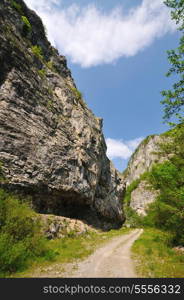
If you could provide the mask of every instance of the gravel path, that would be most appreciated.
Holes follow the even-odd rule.
[[[76,264],[73,271],[71,271],[71,266],[68,271],[63,273],[63,277],[86,278],[91,278],[95,277],[98,278],[102,277],[109,278],[107,277],[116,278],[133,278],[137,277],[131,257],[131,247],[134,242],[140,235],[144,231],[141,229],[136,229],[129,234],[120,236],[113,239],[107,244],[97,250],[90,256],[86,259]],[[64,269],[67,270],[67,268]]]
[[[38,277],[57,278],[109,278],[107,277],[116,278],[136,278],[137,276],[135,271],[134,264],[131,258],[131,248],[134,242],[140,235],[144,231],[141,229],[135,229],[128,234],[119,236],[112,239],[104,245],[99,248],[91,255],[85,259],[81,261],[79,260],[75,262],[65,264],[61,263],[57,263],[45,268],[39,268],[34,271],[29,277],[33,277],[40,278]]]

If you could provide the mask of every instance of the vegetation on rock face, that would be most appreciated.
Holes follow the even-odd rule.
[[[164,120],[173,126],[177,119],[178,124],[175,128],[161,135],[163,137],[163,141],[159,155],[168,157],[167,161],[160,163],[155,163],[150,171],[142,175],[127,188],[125,199],[125,208],[127,219],[127,223],[134,227],[139,226],[143,226],[147,228],[141,238],[135,244],[133,248],[136,259],[139,260],[138,266],[139,270],[139,274],[149,277],[184,277],[184,257],[183,253],[175,253],[173,249],[174,244],[184,246],[184,152],[183,144],[184,138],[184,119],[183,115],[184,99],[184,2],[183,0],[165,0],[164,3],[172,9],[171,18],[178,24],[181,35],[179,46],[176,50],[172,50],[168,51],[168,59],[171,66],[166,76],[176,75],[177,82],[173,84],[172,89],[161,91],[164,98],[161,102],[164,106]],[[155,202],[150,204],[147,210],[147,216],[143,217],[138,216],[135,211],[130,208],[131,195],[132,191],[136,189],[138,185],[143,179],[149,182],[154,189],[160,191],[158,196]],[[164,137],[168,137],[167,142],[164,142]],[[175,122],[168,122],[172,119]],[[143,143],[147,143],[146,139]]]
[[[47,67],[51,70],[56,72],[56,71],[53,66],[53,62],[52,61],[48,61],[46,64]]]
[[[28,33],[32,31],[32,27],[29,21],[26,16],[22,16],[21,18],[23,23],[23,35],[26,36],[27,36]]]
[[[168,133],[172,137],[172,141],[167,146],[173,154],[169,161],[154,166],[148,177],[148,179],[155,189],[160,189],[160,194],[157,199],[157,201],[150,206],[150,208],[147,219],[149,223],[159,228],[169,231],[173,233],[173,242],[176,244],[184,245],[184,226],[183,228],[184,220],[184,150],[183,146],[184,134],[184,127],[182,123],[173,130]]]
[[[46,70],[44,69],[40,69],[42,70],[38,70],[38,75],[39,73],[40,77],[44,78],[46,74]]]
[[[161,92],[164,97],[161,103],[164,105],[164,119],[167,121],[174,116],[181,122],[184,120],[183,114],[184,98],[184,73],[183,75],[184,69],[184,34],[183,36],[184,30],[184,0],[167,0],[164,2],[168,7],[172,8],[171,17],[176,23],[179,27],[179,31],[181,32],[181,36],[179,46],[176,50],[172,50],[168,51],[168,57],[171,67],[166,76],[177,75],[178,80],[173,86],[173,90],[165,90]]]
[[[143,179],[148,181],[154,189],[160,191],[159,195],[154,203],[150,204],[147,216],[143,218],[136,215],[136,213],[129,208],[127,208],[127,218],[131,221],[130,223],[138,226],[141,224],[147,226],[155,227],[172,233],[173,237],[173,244],[184,245],[184,226],[183,228],[184,220],[184,151],[183,147],[184,131],[184,126],[181,124],[166,134],[172,137],[172,141],[168,143],[165,149],[170,150],[173,154],[170,160],[160,164],[156,164],[152,167],[151,171],[144,174],[139,178],[141,179],[135,181],[128,187],[125,198],[127,203],[130,203],[131,193],[137,186],[139,182]]]
[[[45,240],[42,236],[40,228],[40,225],[35,213],[29,208],[28,204],[24,202],[20,199],[7,192],[0,188],[0,276],[4,276],[16,271],[21,270],[25,268],[29,265],[32,260],[40,258],[48,259],[52,259],[54,257],[54,253],[50,252]]]
[[[76,88],[70,87],[70,88],[73,93],[75,97],[79,102],[81,105],[81,106],[85,108],[85,102],[84,102],[82,93]]]
[[[138,227],[142,225],[142,218],[130,207],[131,195],[132,191],[134,191],[138,186],[141,180],[140,178],[136,180],[135,180],[127,187],[124,199],[123,200],[123,204],[126,217],[126,222],[133,228],[134,228]]]
[[[19,14],[20,14],[24,13],[22,12],[22,8],[20,4],[13,0],[11,0],[11,4],[13,8],[17,10]]]
[[[144,260],[148,258],[150,265],[147,270],[153,270],[150,276],[154,274],[159,277],[173,277],[173,275],[180,277],[181,271],[179,267],[179,263],[183,264],[183,256],[179,256],[178,261],[170,247],[174,245],[184,245],[184,173],[184,151],[183,147],[184,131],[184,126],[181,124],[165,135],[173,138],[171,142],[163,145],[162,150],[173,155],[168,161],[160,164],[155,164],[150,172],[144,174],[137,180],[132,183],[127,189],[125,199],[126,205],[125,209],[128,222],[134,227],[139,226],[152,227],[145,230],[145,233],[140,240],[136,242],[135,247]],[[62,240],[47,241],[41,236],[40,225],[36,218],[36,214],[20,199],[0,189],[0,273],[2,276],[22,270],[26,267],[34,260],[41,259],[45,260],[52,259],[56,251],[61,262],[68,261],[74,258],[80,258],[90,253],[89,246],[102,241],[102,235],[89,234],[87,237],[73,237],[73,235]],[[161,92],[165,98],[162,102],[164,106],[165,116],[165,120],[169,120],[173,116],[178,117],[179,121],[182,121],[182,109],[184,102],[184,78],[183,74],[184,66],[184,39],[182,35],[178,49],[169,51],[168,55],[171,67],[167,75],[177,74],[180,80],[173,86],[173,90]],[[136,189],[141,180],[146,180],[156,189],[160,189],[160,194],[155,203],[150,204],[147,217],[140,217],[129,207],[132,191]],[[44,56],[46,46],[42,49],[39,45],[41,41],[37,40],[31,46],[29,41],[28,47],[31,47],[32,55],[36,57],[35,61],[40,60],[36,65],[38,74],[42,77],[45,77],[47,69],[55,71],[52,60],[46,61],[52,58]],[[173,8],[172,18],[179,24],[181,33],[183,33],[184,27],[183,15],[184,7],[184,0],[165,0],[166,5]],[[22,36],[27,37],[34,26],[34,21],[31,25],[20,4],[11,0],[11,5],[16,17],[19,13],[19,23],[22,22],[23,30]],[[76,100],[85,108],[85,104],[81,92],[74,88],[70,88]],[[0,179],[3,183],[5,179],[3,172],[3,168],[0,163]],[[46,103],[48,110],[52,110],[53,102],[49,99]],[[144,145],[148,144],[150,136],[141,143]],[[178,271],[174,273],[172,264],[176,264]],[[111,233],[108,233],[105,237],[109,238]],[[167,268],[166,260],[170,266]],[[163,267],[159,269],[159,264]],[[23,41],[27,41],[24,37]],[[119,234],[123,233],[119,230]]]
[[[72,92],[76,95],[75,96],[78,100],[81,99],[82,99],[82,93],[76,88],[71,88]]]
[[[35,45],[31,47],[31,49],[33,53],[39,60],[43,61],[44,60],[42,48],[40,46],[36,45]]]

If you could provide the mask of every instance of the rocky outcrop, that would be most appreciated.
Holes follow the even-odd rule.
[[[149,184],[145,181],[141,181],[136,189],[132,191],[131,195],[130,206],[138,215],[144,216],[147,214],[146,209],[148,208],[149,204],[153,203],[156,199],[156,198],[159,194],[159,191],[154,190],[150,184]]]
[[[146,211],[150,203],[154,202],[159,194],[159,192],[153,189],[150,183],[146,182],[145,180],[141,180],[140,176],[146,172],[149,172],[154,164],[161,163],[170,158],[173,154],[166,154],[162,149],[161,144],[169,142],[169,138],[163,135],[151,135],[141,142],[141,143],[135,151],[129,161],[128,166],[124,173],[124,181],[127,187],[136,180],[139,180],[138,186],[131,192],[130,199],[130,207],[137,212],[138,215],[146,216]]]
[[[152,136],[148,136],[145,140],[144,139],[135,151],[129,161],[128,166],[125,172],[125,181],[127,186],[131,184],[132,182],[140,177],[140,175],[147,171],[151,171],[150,170],[154,163],[160,163],[168,159],[166,155],[159,155],[160,150],[160,144],[167,138],[157,135],[150,135]]]
[[[45,237],[49,239],[59,238],[63,238],[67,236],[71,237],[73,236],[77,236],[88,233],[89,232],[95,232],[95,229],[81,221],[75,219],[52,215],[50,213],[49,215],[45,214],[40,214],[38,217],[40,222],[41,228]]]
[[[106,155],[106,146],[102,130],[102,120],[96,117],[87,107],[80,93],[77,89],[67,65],[65,57],[59,55],[56,49],[51,46],[46,37],[42,21],[33,11],[29,10],[22,0],[11,1],[7,0],[1,0],[0,5],[0,126],[0,160],[6,181],[1,180],[1,184],[5,187],[31,196],[35,209],[42,213],[51,213],[71,217],[83,218],[90,216],[92,220],[98,219],[109,222],[110,227],[120,225],[124,219],[121,206],[124,184],[119,175],[110,162]]]

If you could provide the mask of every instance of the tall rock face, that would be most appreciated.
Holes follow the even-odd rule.
[[[160,163],[167,159],[168,158],[162,155],[159,155],[160,149],[160,145],[165,139],[165,138],[158,135],[151,135],[144,139],[135,151],[131,157],[124,175],[126,183],[127,186],[131,184],[134,180],[138,179],[144,172],[150,171],[150,170],[154,163]]]
[[[160,145],[167,142],[168,138],[161,135],[151,135],[141,142],[141,143],[135,151],[129,161],[128,166],[124,174],[124,181],[127,187],[132,183],[137,180],[137,185],[136,183],[134,189],[131,193],[130,204],[129,202],[130,207],[140,215],[145,216],[146,214],[146,210],[150,203],[154,202],[159,194],[159,190],[154,190],[150,183],[149,183],[143,179],[141,181],[140,176],[146,172],[149,172],[154,164],[163,162],[169,158],[171,154],[168,156],[161,151]]]
[[[159,191],[154,189],[153,188],[147,181],[143,180],[141,181],[140,181],[138,185],[131,193],[130,206],[138,215],[143,216],[147,215],[147,213],[146,211],[149,205],[154,202],[159,194]]]
[[[51,46],[46,37],[42,21],[35,13],[28,8],[22,0],[1,0],[0,5],[0,136],[0,160],[5,180],[1,180],[1,185],[15,191],[31,195],[35,209],[42,213],[53,213],[66,216],[103,220],[112,226],[121,224],[124,219],[121,206],[124,184],[119,175],[112,165],[106,155],[106,146],[102,130],[102,120],[96,117],[87,107],[75,85],[74,81],[68,68],[65,57],[59,55],[57,50]]]

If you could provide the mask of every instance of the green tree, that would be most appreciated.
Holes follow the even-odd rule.
[[[181,35],[178,48],[174,50],[168,50],[168,59],[170,63],[171,67],[168,72],[166,76],[176,75],[177,78],[177,82],[173,84],[172,89],[168,90],[165,90],[161,92],[164,98],[161,102],[164,106],[164,119],[167,123],[172,117],[176,117],[180,123],[184,121],[183,113],[184,99],[184,33],[184,0],[167,0],[163,2],[171,9],[171,17],[176,23],[179,27],[178,29],[181,33]]]

